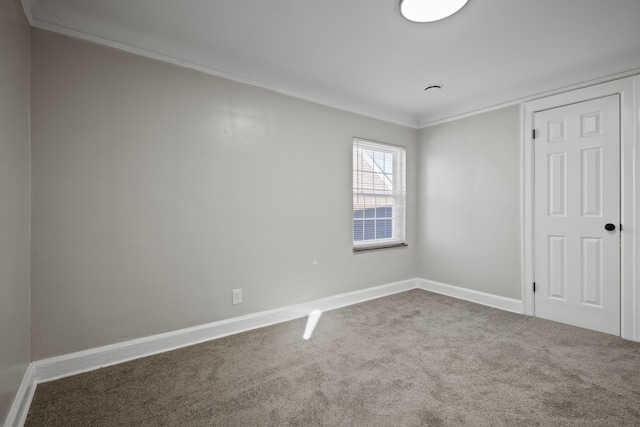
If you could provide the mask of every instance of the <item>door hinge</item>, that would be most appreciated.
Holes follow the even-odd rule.
[[[533,282],[533,291],[535,294],[536,290],[536,284],[537,283]]]
[[[534,129],[532,129],[532,139],[536,139],[536,130]]]

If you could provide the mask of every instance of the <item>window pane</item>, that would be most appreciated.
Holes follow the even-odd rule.
[[[376,238],[375,235],[375,220],[365,220],[364,223],[364,240],[371,240]]]
[[[391,216],[391,207],[379,207],[377,208],[376,209],[376,217],[379,218],[390,218]]]
[[[382,220],[376,220],[376,239],[386,239],[392,237],[392,219],[384,219]]]
[[[354,220],[353,225],[353,230],[354,234],[353,239],[355,241],[362,241],[364,238],[363,234],[364,228],[363,221],[361,220]]]

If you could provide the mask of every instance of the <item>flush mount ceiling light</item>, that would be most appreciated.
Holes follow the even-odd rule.
[[[437,21],[450,16],[457,12],[466,4],[468,0],[400,0],[400,10],[402,15],[409,21],[421,23]]]

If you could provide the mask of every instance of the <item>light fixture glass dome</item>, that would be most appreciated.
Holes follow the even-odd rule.
[[[460,10],[466,4],[468,0],[400,0],[400,11],[405,18],[411,21],[421,23],[437,21],[452,15]]]

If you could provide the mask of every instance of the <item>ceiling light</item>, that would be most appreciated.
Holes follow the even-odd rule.
[[[400,10],[402,15],[409,21],[421,23],[437,21],[452,15],[460,10],[466,4],[468,0],[400,0]]]

